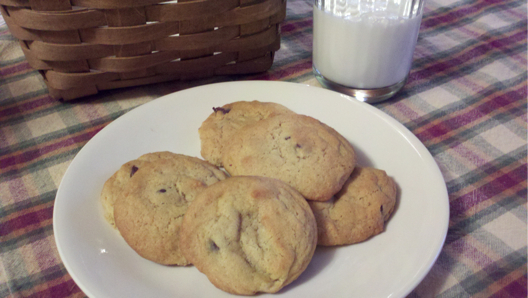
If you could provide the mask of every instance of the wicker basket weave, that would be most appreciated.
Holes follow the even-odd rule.
[[[112,89],[175,80],[197,79],[220,75],[242,74],[262,72],[270,68],[273,62],[274,52],[280,48],[280,36],[279,23],[285,18],[286,0],[180,0],[176,1],[150,0],[0,0],[0,10],[12,34],[17,38],[30,65],[41,73],[47,85],[51,96],[67,100],[95,94],[100,90]]]

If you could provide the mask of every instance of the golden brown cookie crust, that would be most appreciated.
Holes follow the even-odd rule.
[[[339,191],[355,166],[356,158],[354,150],[350,143],[336,131],[327,125],[311,117],[297,114],[289,114],[270,117],[240,130],[225,148],[223,157],[224,167],[230,175],[254,175],[275,178],[285,182],[297,190],[308,200],[324,201],[328,200]]]
[[[248,101],[240,101],[227,104],[221,107],[215,107],[213,113],[204,121],[199,129],[199,133],[201,142],[201,154],[204,159],[218,166],[222,166],[222,153],[226,142],[230,142],[233,135],[241,128],[266,118],[280,114],[289,113],[294,112],[279,104],[270,102]]]
[[[200,159],[183,155],[178,155],[173,158],[155,160],[139,168],[127,184],[124,194],[118,197],[114,206],[114,214],[116,226],[125,240],[140,256],[157,263],[167,265],[186,265],[190,263],[181,255],[179,244],[179,235],[181,223],[184,215],[189,205],[194,199],[196,195],[208,186],[226,178],[226,174],[214,166]]]
[[[279,180],[262,177],[239,176],[229,178],[209,187],[198,195],[185,214],[181,232],[181,248],[185,257],[193,263],[196,268],[206,275],[215,286],[229,293],[244,295],[252,295],[258,292],[275,293],[293,281],[305,270],[313,255],[317,241],[317,229],[315,219],[305,199],[295,190]]]
[[[356,167],[352,174],[343,187],[329,202],[309,202],[317,221],[318,231],[318,245],[329,246],[351,244],[363,241],[382,232],[385,224],[393,211],[396,202],[397,190],[395,182],[384,171],[373,168]]]

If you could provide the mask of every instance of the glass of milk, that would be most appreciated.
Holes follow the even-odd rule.
[[[313,12],[313,68],[315,76],[322,85],[330,89],[350,95],[359,100],[371,103],[379,102],[388,99],[401,89],[405,83],[411,67],[413,54],[417,39],[422,16],[424,0],[315,0]]]

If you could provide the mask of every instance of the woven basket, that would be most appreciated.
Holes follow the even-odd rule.
[[[244,74],[262,72],[270,68],[273,62],[274,52],[280,48],[279,23],[285,18],[286,0],[182,0],[174,1],[152,0],[0,0],[0,10],[12,34],[19,39],[23,51],[31,67],[40,71],[52,97],[68,100],[98,93],[98,91],[175,80],[197,79],[220,75]]]

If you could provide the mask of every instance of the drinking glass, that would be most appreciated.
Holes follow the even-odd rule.
[[[422,17],[424,0],[315,0],[313,11],[313,68],[314,74],[320,83],[327,88],[350,95],[359,100],[371,103],[379,102],[390,98],[402,88],[406,81],[411,67],[413,54],[417,40]]]

